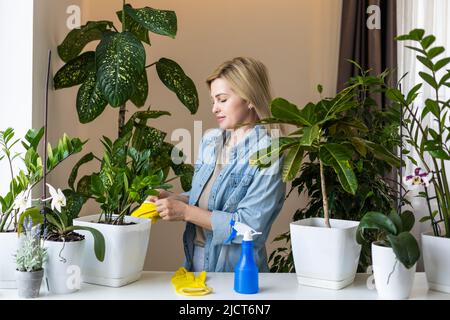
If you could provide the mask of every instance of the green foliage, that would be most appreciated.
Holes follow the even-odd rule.
[[[449,181],[446,170],[446,162],[450,160],[450,151],[447,144],[450,139],[450,129],[447,122],[449,114],[450,100],[443,100],[444,95],[443,91],[450,87],[450,57],[437,57],[445,52],[445,48],[433,45],[436,40],[435,35],[425,35],[425,31],[421,29],[414,29],[408,34],[397,37],[398,41],[408,41],[415,46],[406,46],[417,53],[416,59],[427,68],[423,72],[419,72],[419,76],[424,81],[414,86],[409,92],[404,94],[400,90],[393,88],[388,91],[387,95],[394,105],[401,109],[403,114],[403,126],[405,134],[405,139],[410,149],[414,149],[419,157],[412,158],[406,150],[405,155],[414,165],[424,168],[426,172],[432,172],[433,176],[431,180],[435,193],[435,197],[429,196],[426,189],[423,198],[428,202],[429,216],[427,220],[431,222],[435,236],[444,236],[450,239],[450,192]],[[427,86],[431,88],[432,95],[425,100],[425,105],[417,103],[416,99],[420,94],[419,90]],[[438,212],[432,210],[432,201],[437,201]],[[438,224],[444,223],[445,232],[440,232]]]
[[[420,251],[417,241],[410,232],[414,223],[414,215],[409,211],[404,212],[399,215],[393,210],[388,216],[379,212],[369,212],[362,218],[358,227],[357,236],[358,243],[362,244],[366,242],[372,242],[365,237],[366,230],[373,230],[377,231],[377,243],[383,244],[392,248],[398,260],[408,269],[414,266],[420,256]]]
[[[20,227],[19,222],[19,210],[14,208],[14,202],[20,194],[32,189],[36,185],[41,182],[44,176],[43,160],[38,150],[44,134],[44,127],[39,130],[31,129],[26,133],[24,139],[14,139],[14,129],[9,128],[4,131],[0,131],[0,143],[2,154],[0,159],[7,158],[10,175],[9,189],[6,195],[0,197],[1,210],[0,217],[0,232],[4,232],[8,230],[18,231]],[[72,155],[80,152],[84,144],[86,143],[77,138],[70,138],[65,133],[54,148],[49,143],[47,149],[48,152],[46,161],[47,165],[47,173],[51,172],[63,161]],[[16,173],[12,165],[17,161],[23,162],[22,168]],[[13,146],[16,151],[15,146],[20,140],[23,148],[22,152],[13,153]]]
[[[353,100],[357,107],[346,110],[341,116],[335,117],[328,129],[328,144],[332,146],[344,146],[340,151],[339,159],[350,162],[355,178],[348,181],[358,181],[356,192],[350,194],[343,186],[339,177],[332,166],[324,166],[324,173],[330,216],[335,219],[341,219],[359,221],[366,212],[371,211],[390,212],[392,205],[396,198],[396,190],[392,189],[383,179],[392,169],[400,164],[399,159],[386,150],[395,150],[400,144],[399,134],[400,118],[398,109],[391,109],[387,111],[381,111],[371,96],[386,89],[385,80],[386,72],[374,77],[361,70],[361,75],[351,78],[348,85],[363,84],[358,88]],[[288,198],[295,189],[298,195],[303,193],[309,198],[306,207],[296,210],[292,221],[313,217],[324,217],[323,202],[321,186],[320,167],[315,153],[309,152],[310,161],[305,161],[297,171],[299,175],[293,179]],[[269,260],[272,272],[295,272],[290,244],[290,232],[277,236],[274,242],[280,242],[281,246],[272,252]],[[364,272],[367,266],[371,265],[371,249],[370,245],[363,244],[359,265],[359,271]],[[327,154],[323,154],[323,160],[330,163],[336,159]],[[286,146],[293,146],[290,152],[298,145],[291,139]],[[289,155],[284,159],[285,165],[289,167]],[[315,105],[328,104],[327,100],[323,100]],[[379,154],[374,146],[382,150]],[[312,109],[312,104],[308,104],[308,109]],[[298,132],[303,132],[301,127]]]
[[[124,4],[123,9],[117,13],[123,27],[120,33],[111,21],[90,21],[79,28],[70,31],[58,48],[59,56],[66,64],[58,70],[54,77],[55,90],[80,85],[77,96],[77,111],[80,122],[85,123],[91,122],[102,113],[108,104],[114,107],[122,106],[129,100],[138,107],[142,107],[147,99],[148,93],[148,82],[146,68],[155,65],[159,76],[164,85],[176,94],[179,99],[191,113],[196,113],[199,104],[197,91],[193,82],[176,62],[166,58],[162,58],[157,61],[146,66],[146,55],[144,44],[150,45],[149,32],[156,34],[175,38],[177,31],[177,18],[175,12],[167,10],[161,10],[148,7],[140,8],[134,8],[129,4]],[[99,41],[94,51],[82,52],[86,45],[93,41]]]

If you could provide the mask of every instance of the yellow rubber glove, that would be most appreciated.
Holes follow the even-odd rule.
[[[211,293],[213,289],[205,285],[206,277],[206,272],[202,271],[197,277],[192,272],[188,272],[184,267],[180,267],[175,273],[172,277],[171,281],[174,286],[177,293],[188,296],[202,296]]]
[[[131,216],[135,217],[146,218],[153,220],[152,221],[153,224],[161,218],[156,210],[156,204],[152,202],[146,201],[141,205],[141,206],[132,213],[131,212]]]

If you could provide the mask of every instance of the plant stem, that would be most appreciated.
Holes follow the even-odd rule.
[[[156,64],[158,62],[154,62],[150,64],[146,66],[144,67],[147,68],[148,68]]]
[[[126,106],[126,104],[123,104],[120,108],[119,112],[118,125],[118,136],[120,137],[122,133],[125,122]]]
[[[328,199],[326,189],[325,176],[324,171],[324,167],[322,162],[319,158],[320,169],[321,187],[322,196],[323,200],[323,207],[324,213],[325,225],[329,228],[331,228],[329,220],[329,216]]]

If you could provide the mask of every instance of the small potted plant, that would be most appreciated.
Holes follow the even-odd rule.
[[[366,131],[367,127],[360,121],[348,115],[348,111],[360,107],[357,97],[362,90],[366,94],[365,86],[371,81],[379,81],[373,77],[367,79],[368,83],[360,82],[352,83],[332,98],[325,98],[316,103],[309,103],[302,109],[282,98],[277,98],[271,102],[271,118],[259,120],[261,124],[278,123],[294,125],[298,129],[288,136],[272,140],[272,144],[269,148],[260,150],[251,157],[250,163],[263,167],[275,162],[271,160],[286,153],[282,169],[284,182],[291,181],[297,176],[304,158],[319,164],[320,191],[323,201],[322,206],[317,215],[323,217],[313,217],[292,222],[290,228],[293,258],[299,284],[334,289],[341,289],[353,282],[357,269],[361,247],[355,240],[356,233],[359,222],[346,220],[330,219],[328,198],[324,167],[331,167],[336,175],[343,190],[353,195],[357,192],[358,184],[354,171],[355,165],[353,160],[356,153],[363,157],[370,153],[376,158],[397,167],[401,164],[398,158],[381,145],[361,138],[360,131]],[[323,87],[318,86],[320,94]],[[383,87],[383,81],[378,86]]]
[[[361,220],[358,228],[357,239],[358,243],[362,244],[369,239],[365,235],[369,230],[376,231],[375,241],[372,241],[372,256],[373,270],[377,292],[380,298],[385,299],[407,299],[410,295],[412,288],[416,268],[416,264],[420,256],[420,251],[417,241],[410,232],[414,225],[415,219],[412,212],[406,211],[399,214],[394,210],[388,215],[377,212],[367,212]]]
[[[44,239],[44,246],[47,251],[48,258],[45,265],[45,277],[49,292],[55,294],[66,294],[75,292],[80,288],[82,264],[82,259],[85,248],[85,237],[74,231],[81,230],[92,233],[95,256],[99,261],[103,261],[105,252],[105,241],[103,236],[100,232],[93,228],[73,225],[73,219],[66,208],[66,198],[61,189],[56,190],[53,186],[47,184],[49,189],[50,197],[43,199],[33,199],[35,206],[30,208],[22,214],[19,221],[29,218],[35,218],[41,222],[45,221],[42,213],[45,213],[46,225],[46,233]],[[25,198],[24,203],[29,201]],[[51,201],[50,205],[47,203]]]
[[[387,92],[389,99],[395,104],[401,107],[403,116],[403,132],[408,148],[404,152],[411,163],[408,167],[412,167],[408,172],[404,180],[405,185],[411,185],[423,189],[416,195],[426,203],[427,215],[420,221],[430,223],[430,231],[422,233],[421,238],[425,271],[429,288],[435,290],[450,293],[450,237],[450,185],[448,173],[448,164],[450,160],[450,153],[448,145],[450,130],[448,123],[448,108],[450,104],[450,100],[445,98],[445,92],[450,86],[450,58],[441,56],[445,51],[444,47],[434,45],[437,38],[433,35],[426,35],[424,29],[414,29],[410,33],[397,37],[397,41],[407,41],[411,45],[407,46],[417,54],[417,59],[424,67],[424,71],[418,73],[422,81],[405,93],[393,88]],[[422,89],[429,94],[421,101],[416,101]]]
[[[40,224],[33,227],[33,223],[31,219],[28,219],[24,221],[25,234],[20,246],[15,257],[17,266],[16,277],[18,292],[19,297],[26,298],[34,298],[38,297],[44,272],[43,266],[47,258],[46,250],[43,246],[43,242],[41,236]]]

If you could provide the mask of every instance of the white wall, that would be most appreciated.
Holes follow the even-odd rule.
[[[0,41],[2,44],[2,50],[0,50],[0,96],[2,102],[0,108],[0,130],[2,131],[9,127],[13,127],[16,132],[16,137],[22,137],[32,125],[32,76],[33,50],[33,0],[26,0],[6,1],[4,0],[0,2]],[[6,158],[0,164],[0,194],[4,195],[8,191],[11,178]],[[20,151],[20,145],[17,145],[17,151]],[[10,16],[9,20],[6,15]]]

